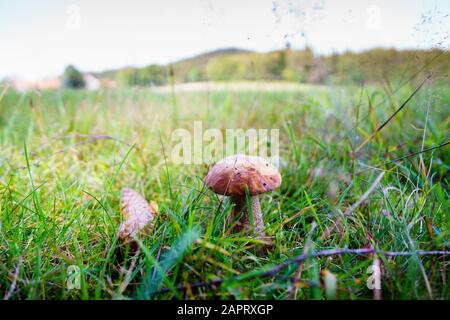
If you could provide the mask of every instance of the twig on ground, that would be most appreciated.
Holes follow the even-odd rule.
[[[418,251],[414,252],[384,251],[378,251],[372,248],[364,248],[360,249],[342,249],[326,250],[300,255],[290,259],[265,271],[252,271],[248,273],[226,279],[222,278],[218,278],[208,281],[195,282],[188,285],[181,285],[174,288],[178,291],[184,291],[188,289],[203,287],[214,286],[219,285],[227,281],[236,281],[248,279],[256,277],[265,278],[274,276],[279,272],[291,265],[296,264],[309,258],[314,258],[347,254],[366,255],[372,254],[383,255],[391,257],[400,256],[404,257],[418,255],[436,255],[445,256],[450,255],[450,251]],[[165,288],[155,293],[157,294],[170,292],[172,288]]]

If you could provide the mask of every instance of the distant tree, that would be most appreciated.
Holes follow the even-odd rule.
[[[138,69],[130,67],[129,67],[121,69],[117,72],[116,76],[116,80],[120,86],[134,86],[138,84]]]
[[[244,63],[239,55],[230,55],[228,56],[221,56],[212,58],[209,62],[207,68],[208,75],[209,79],[217,81],[228,81],[238,79],[240,72],[240,68],[245,67]]]
[[[63,83],[64,87],[68,88],[72,88],[77,89],[86,87],[85,86],[85,80],[84,82],[83,76],[74,66],[70,65],[65,68],[63,76]]]
[[[266,65],[267,71],[269,78],[274,79],[282,79],[283,73],[287,66],[287,64],[286,51],[276,51],[271,55],[271,58]]]
[[[116,80],[120,85],[125,86],[140,86],[161,85],[166,84],[168,80],[166,67],[153,64],[143,68],[134,68],[130,67],[122,69],[116,73]]]
[[[310,78],[310,73],[316,59],[315,58],[313,52],[310,48],[306,47],[304,50],[296,51],[289,50],[285,52],[285,67],[282,73],[282,79],[290,81],[303,82],[307,82]]]
[[[184,79],[185,82],[192,82],[205,80],[204,77],[203,73],[204,73],[201,67],[202,66],[196,66],[192,68],[187,72],[186,71],[186,75]],[[203,68],[206,69],[206,68],[207,67]]]
[[[287,46],[285,50],[281,50],[264,53],[234,50],[223,50],[198,56],[180,61],[173,64],[174,82],[206,81],[204,80],[223,81],[256,80],[282,80],[305,83],[359,84],[366,83],[376,83],[382,81],[399,81],[414,74],[422,78],[432,73],[436,79],[448,82],[448,74],[450,67],[450,52],[437,49],[431,50],[418,50],[372,49],[356,53],[348,51],[326,55],[316,55],[311,48],[306,47],[302,50],[294,50]],[[144,86],[165,84],[170,80],[168,66],[153,65],[142,68],[125,68],[105,73],[105,77],[114,78],[119,85],[130,86]]]
[[[138,71],[138,85],[146,86],[151,85],[162,85],[167,83],[167,72],[165,67],[159,66],[155,64],[152,64]]]

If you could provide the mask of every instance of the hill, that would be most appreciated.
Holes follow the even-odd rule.
[[[324,84],[322,83],[354,84],[371,83],[389,80],[401,80],[409,76],[426,76],[432,73],[435,79],[446,81],[450,67],[450,52],[438,49],[428,50],[402,50],[379,48],[356,53],[352,52],[339,53],[323,56],[317,55],[311,49],[297,50],[286,49],[264,53],[256,52],[234,48],[229,48],[209,52],[175,62],[169,65],[160,65],[152,64],[143,68],[131,67],[106,71],[96,75],[100,78],[116,81],[119,86],[136,86],[163,85],[172,82],[179,83],[205,81],[268,80],[280,80],[303,83]]]

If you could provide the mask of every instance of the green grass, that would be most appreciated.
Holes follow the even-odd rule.
[[[246,277],[247,273],[262,270],[300,254],[309,238],[310,250],[369,247],[394,251],[449,250],[448,220],[449,152],[445,147],[394,162],[387,161],[449,141],[449,87],[426,84],[400,113],[356,154],[355,150],[408,96],[415,88],[405,85],[390,98],[380,87],[359,88],[345,87],[313,88],[299,92],[226,92],[159,94],[143,89],[114,90],[97,92],[71,91],[20,94],[8,91],[0,102],[0,298],[8,294],[11,299],[46,299],[179,298],[200,299],[215,298],[286,299],[291,291],[291,280],[298,267],[293,265],[272,277]],[[258,242],[241,234],[233,234],[227,220],[231,206],[204,187],[203,181],[208,169],[206,165],[173,165],[165,156],[169,151],[171,131],[179,127],[191,130],[194,120],[202,120],[204,128],[280,128],[283,183],[279,189],[260,198],[267,234],[274,237],[275,247],[266,254],[258,253]],[[437,256],[381,257],[383,266],[382,291],[384,299],[429,299],[449,299],[448,260]],[[373,299],[373,293],[366,285],[368,267],[374,262],[371,256],[342,255],[333,257],[307,259],[304,264],[296,299],[327,299],[326,290],[322,277],[329,271],[337,278],[335,295],[337,299]],[[133,188],[159,204],[159,212],[152,235],[142,239],[138,256],[119,245],[115,234],[120,222],[120,189],[126,186]],[[67,267],[78,265],[82,273],[80,290],[68,290],[66,286]],[[183,291],[175,291],[175,286],[218,278],[226,279],[221,285]],[[381,172],[385,173],[379,185],[351,215],[342,214],[363,195]],[[89,138],[81,135],[107,135],[114,138]]]

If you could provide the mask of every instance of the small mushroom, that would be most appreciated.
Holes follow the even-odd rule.
[[[225,158],[215,164],[208,173],[205,179],[207,186],[218,195],[230,196],[234,206],[232,212],[232,219],[239,214],[242,214],[238,226],[238,231],[251,229],[250,219],[247,208],[246,197],[246,187],[251,198],[250,201],[253,216],[254,226],[254,232],[257,237],[264,237],[265,233],[263,232],[264,226],[258,195],[264,193],[271,191],[279,186],[282,180],[278,169],[271,164],[266,159],[256,156],[238,155],[234,155]]]

